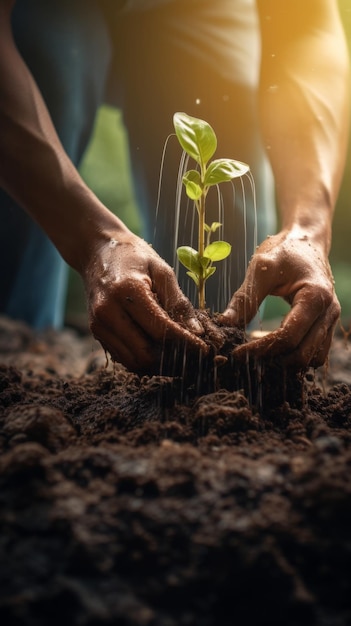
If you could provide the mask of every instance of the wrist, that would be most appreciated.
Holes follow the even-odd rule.
[[[314,229],[313,227],[305,226],[301,226],[295,223],[292,227],[283,229],[286,233],[286,239],[291,241],[296,240],[301,241],[305,241],[317,248],[320,249],[324,256],[329,256],[331,238],[329,233],[324,228],[323,230],[318,228]]]
[[[117,244],[130,242],[137,237],[124,225],[119,218],[109,211],[106,207],[102,207],[97,217],[88,218],[82,227],[81,234],[81,245],[78,249],[75,247],[74,257],[70,264],[81,274],[85,274],[94,259],[101,249],[107,246],[115,247]]]
[[[97,198],[89,189],[85,188],[77,193],[73,194],[74,200],[71,210],[67,210],[67,205],[60,224],[54,231],[52,239],[61,254],[68,264],[81,274],[85,273],[93,258],[103,246],[107,245],[113,240],[132,240],[135,236],[123,222],[98,200]]]
[[[317,207],[313,207],[309,206],[306,210],[300,209],[291,213],[289,219],[283,219],[282,229],[287,233],[287,239],[304,240],[309,242],[320,249],[326,257],[328,256],[331,244],[332,228],[332,212],[329,208]]]

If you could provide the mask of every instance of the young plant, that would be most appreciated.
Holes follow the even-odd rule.
[[[207,122],[190,116],[183,112],[176,112],[173,119],[176,135],[182,148],[197,163],[197,169],[191,169],[185,172],[183,180],[187,196],[194,201],[198,216],[198,251],[189,246],[180,246],[177,250],[178,259],[188,271],[187,273],[196,284],[198,292],[199,309],[205,309],[205,282],[215,272],[216,268],[212,263],[225,259],[231,253],[231,246],[228,242],[222,241],[210,242],[211,235],[219,229],[221,225],[218,221],[208,225],[205,220],[206,208],[206,198],[210,187],[233,179],[242,176],[249,171],[249,166],[244,163],[230,159],[218,159],[210,161],[217,149],[217,140],[214,130]]]

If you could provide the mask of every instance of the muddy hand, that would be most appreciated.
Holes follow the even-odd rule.
[[[203,332],[202,327],[195,318],[192,306],[180,289],[173,271],[155,252],[147,243],[130,233],[127,237],[112,238],[98,250],[93,263],[85,274],[85,279],[89,308],[91,329],[94,335],[113,359],[123,364],[129,369],[140,374],[159,372],[162,353],[165,344],[179,345],[188,350],[207,351],[207,346],[198,336]]]
[[[234,295],[220,321],[232,325],[244,326],[252,320],[267,295],[281,296],[291,305],[291,309],[283,321],[280,328],[235,350],[234,354],[239,358],[244,358],[248,355],[259,357],[283,357],[285,364],[296,368],[317,367],[324,363],[329,351],[335,326],[340,314],[340,306],[334,290],[333,279],[328,261],[321,248],[313,244],[305,234],[295,235],[286,232],[282,232],[265,240],[251,259],[244,282]]]

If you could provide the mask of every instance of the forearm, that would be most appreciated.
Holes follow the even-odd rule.
[[[85,184],[61,147],[47,137],[38,135],[33,127],[12,128],[11,139],[7,142],[5,138],[0,139],[0,162],[6,164],[0,167],[1,186],[20,204],[43,229],[65,259],[71,266],[80,271],[92,254],[92,246],[98,245],[99,237],[103,244],[109,232],[116,234],[116,230],[127,231],[125,227],[98,199]],[[13,151],[14,139],[19,146],[18,151]]]
[[[272,0],[261,0],[259,4],[262,34],[262,60],[260,94],[260,110],[263,139],[273,168],[283,229],[287,229],[298,236],[306,233],[328,253],[330,247],[332,218],[344,167],[348,134],[349,101],[348,56],[336,3],[322,0],[294,0],[293,5]]]
[[[91,253],[91,246],[94,240],[95,246],[100,234],[102,240],[108,230],[128,232],[125,226],[103,206],[82,180],[66,154],[57,136],[42,98],[31,75],[16,49],[13,42],[9,18],[9,2],[0,2],[1,37],[0,44],[0,184],[43,228],[66,260],[74,267],[79,270]]]

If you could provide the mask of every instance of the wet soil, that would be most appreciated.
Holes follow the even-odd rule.
[[[34,335],[27,327],[0,317],[0,623],[6,626],[88,625],[163,626],[301,625],[342,626],[351,624],[351,355],[349,342],[339,334],[335,337],[328,370],[306,374],[296,401],[281,394],[282,380],[271,386],[272,404],[267,393],[264,402],[252,401],[250,390],[228,389],[216,383],[209,393],[170,377],[138,377],[119,366],[106,365],[105,354],[91,338],[71,330]]]

